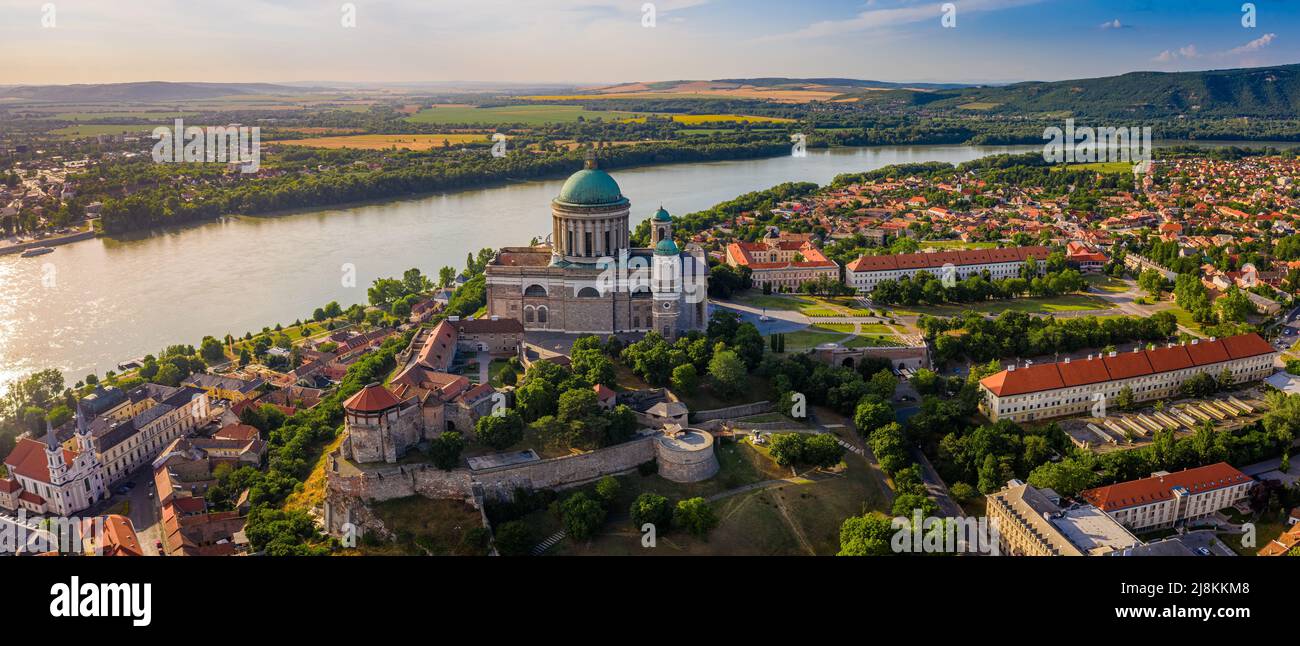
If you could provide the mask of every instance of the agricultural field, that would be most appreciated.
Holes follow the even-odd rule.
[[[1056,171],[1061,169],[1078,170],[1089,170],[1104,174],[1128,174],[1132,173],[1134,163],[1121,161],[1119,162],[1102,162],[1071,164],[1054,166],[1051,170]]]
[[[156,126],[170,126],[166,124],[160,123],[149,125],[114,125],[92,124],[69,126],[50,130],[49,134],[66,139],[73,139],[89,137],[95,137],[101,135],[132,135],[151,132]]]
[[[303,146],[330,149],[341,149],[345,148],[369,150],[381,150],[395,148],[423,151],[452,144],[490,141],[486,134],[461,133],[441,134],[353,135],[281,140],[276,140],[276,144]]]
[[[609,121],[644,117],[643,113],[620,111],[600,111],[588,110],[580,106],[564,105],[522,105],[486,108],[472,107],[438,107],[424,109],[406,119],[413,123],[442,124],[457,124],[474,123],[496,125],[507,124],[540,125],[547,123],[574,122],[580,118],[585,120],[598,119]]]
[[[45,119],[67,121],[84,121],[110,119],[145,119],[169,122],[174,119],[191,117],[200,114],[196,112],[156,111],[145,111],[116,111],[98,112],[94,111],[54,113],[40,118]]]
[[[730,122],[759,123],[793,123],[794,119],[772,117],[752,116],[733,114],[672,115],[666,114],[655,114],[661,117],[671,117],[673,121],[686,125],[693,125]],[[624,120],[628,122],[644,122],[647,118],[643,116]]]

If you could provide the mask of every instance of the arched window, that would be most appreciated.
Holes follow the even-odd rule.
[[[536,284],[528,286],[524,291],[524,296],[531,297],[543,297],[547,296],[547,291],[543,286]]]
[[[525,322],[530,323],[534,321],[534,308],[530,306],[526,306],[524,309]]]
[[[539,323],[544,323],[548,322],[548,309],[546,306],[542,306],[537,309],[537,319]]]
[[[658,238],[659,240],[663,240],[665,236],[665,228],[661,226],[661,227],[658,228]]]
[[[599,291],[593,287],[585,287],[577,292],[577,297],[582,298],[596,298],[600,297]]]

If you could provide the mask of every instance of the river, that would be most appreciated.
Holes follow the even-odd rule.
[[[197,344],[204,335],[236,335],[310,316],[313,309],[335,299],[345,307],[366,301],[366,288],[375,278],[397,276],[413,266],[434,277],[442,265],[464,268],[466,254],[481,248],[523,244],[550,231],[549,201],[558,193],[562,180],[524,182],[478,190],[264,217],[239,216],[122,239],[100,238],[57,247],[53,253],[38,257],[0,256],[0,385],[41,368],[58,368],[72,384],[92,372],[101,375],[121,362],[179,343]],[[661,204],[675,215],[701,210],[744,193],[791,181],[827,182],[839,173],[864,171],[891,164],[928,161],[961,162],[993,154],[1041,149],[1037,146],[892,146],[808,151],[808,156],[640,167],[612,172],[632,204],[634,221],[647,217]],[[355,287],[343,286],[343,265],[355,265]]]

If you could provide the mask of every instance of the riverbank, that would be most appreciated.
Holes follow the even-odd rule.
[[[96,234],[92,229],[72,234],[19,243],[6,244],[0,247],[0,256],[20,253],[27,250],[42,247],[53,247],[95,238]]]

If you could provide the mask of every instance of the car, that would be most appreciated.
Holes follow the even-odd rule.
[[[769,322],[773,319],[767,315],[763,315],[759,317],[759,321],[762,322]]]
[[[130,488],[124,485],[120,486],[115,490],[117,494],[122,495],[126,495],[130,492]]]
[[[155,542],[155,546],[158,551],[163,551],[163,544],[160,540],[156,540]]]
[[[1211,554],[1210,550],[1206,547],[1203,546],[1196,548],[1196,552],[1202,556],[1210,556]]]
[[[902,396],[898,397],[898,401],[903,402],[909,402],[914,401],[914,398],[908,395],[900,395]]]

